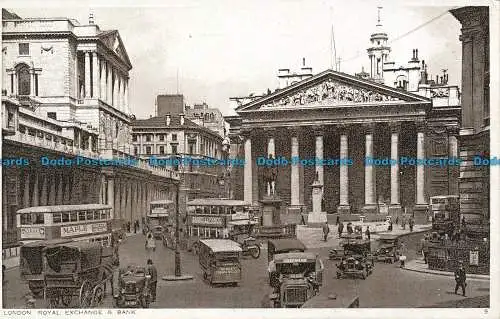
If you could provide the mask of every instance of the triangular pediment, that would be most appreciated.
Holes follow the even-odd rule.
[[[236,108],[236,112],[254,111],[262,109],[292,108],[325,107],[346,106],[360,104],[360,105],[410,103],[430,103],[430,100],[424,97],[377,83],[369,80],[363,79],[331,70],[327,70],[323,72],[294,84],[290,86],[254,100]]]
[[[125,63],[131,67],[131,63],[129,59],[123,43],[117,30],[113,30],[109,31],[105,31],[99,35],[100,39],[106,47],[112,51]]]

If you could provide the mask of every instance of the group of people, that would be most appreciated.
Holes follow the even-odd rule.
[[[413,216],[408,219],[404,216],[402,216],[400,220],[399,216],[396,216],[395,224],[396,223],[397,225],[400,221],[401,223],[401,227],[404,231],[406,228],[407,223],[408,225],[411,233],[413,231],[415,223]],[[392,221],[390,221],[390,231],[392,231]]]
[[[128,233],[131,233],[131,228],[133,227],[134,233],[137,233],[139,231],[140,227],[140,223],[138,220],[134,221],[133,226],[130,221],[128,221],[125,225],[125,227]]]

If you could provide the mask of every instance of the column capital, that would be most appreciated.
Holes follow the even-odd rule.
[[[337,124],[339,125],[335,125],[335,129],[339,132],[340,135],[349,135],[351,132],[351,126],[347,124]]]
[[[303,134],[303,130],[300,126],[298,127],[287,127],[286,130],[287,134],[291,136],[292,137],[298,137],[302,132]]]
[[[415,123],[417,131],[418,132],[422,133],[422,132],[426,133],[425,132],[427,129],[427,121],[423,120],[419,121],[416,121]]]
[[[248,139],[252,137],[252,134],[253,130],[249,128],[245,128],[240,130],[240,135],[244,140]]]
[[[391,122],[390,124],[389,122],[389,127],[391,131],[391,133],[400,133],[402,124],[401,122]]]
[[[365,134],[373,134],[375,130],[375,123],[364,123],[366,124],[362,124],[362,130],[363,130]]]
[[[276,136],[277,128],[273,127],[265,127],[267,128],[263,128],[263,133],[269,138],[275,138]]]
[[[316,125],[312,127],[312,129],[314,133],[315,136],[323,136],[325,132],[325,127],[322,125]]]
[[[460,128],[457,126],[448,126],[447,125],[446,130],[448,134],[448,135],[457,136],[459,135]]]

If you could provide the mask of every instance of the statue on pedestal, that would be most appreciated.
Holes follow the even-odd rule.
[[[267,189],[267,196],[276,195],[275,189],[275,185],[277,177],[277,167],[273,165],[271,166],[266,165],[264,172],[264,182],[266,183]],[[271,155],[270,154],[269,159],[274,160],[273,156]]]

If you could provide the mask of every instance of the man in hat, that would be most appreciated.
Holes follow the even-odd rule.
[[[150,275],[151,277],[149,280],[149,285],[151,292],[152,302],[156,302],[157,279],[157,270],[153,263],[152,259],[148,259],[147,262],[146,270],[146,274]]]
[[[462,293],[464,297],[466,296],[465,292],[466,284],[466,273],[463,265],[463,261],[460,260],[458,269],[455,272],[455,279],[456,283],[455,290],[455,294],[457,294],[459,286],[462,290]]]

